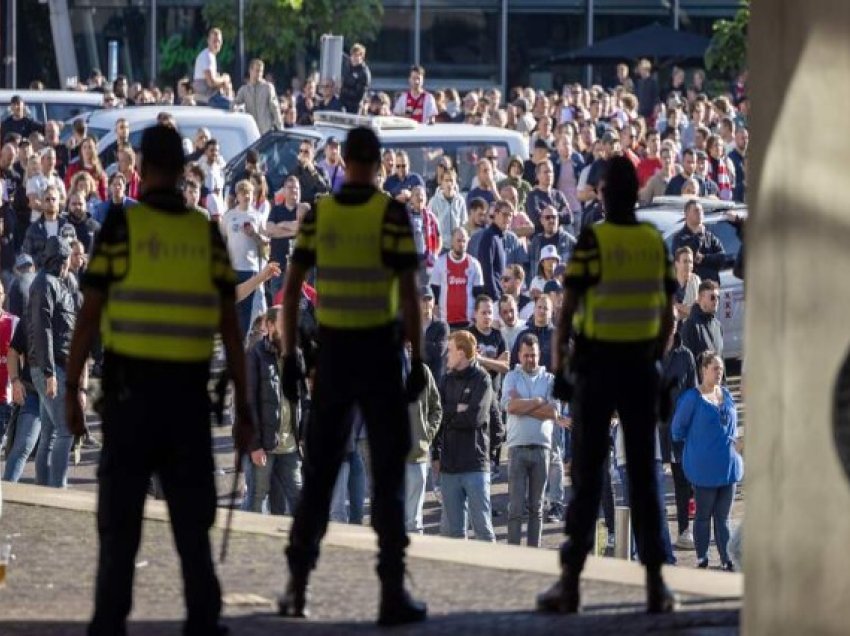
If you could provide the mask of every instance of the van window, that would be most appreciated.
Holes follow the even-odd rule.
[[[304,137],[286,134],[282,135],[266,135],[254,148],[260,156],[260,169],[265,172],[270,192],[274,193],[281,188],[285,179],[296,167],[300,145],[304,141]],[[245,166],[245,152],[228,169],[228,181],[243,173]]]
[[[505,142],[497,142],[490,144],[472,144],[461,142],[456,142],[427,146],[405,142],[395,143],[389,142],[384,145],[397,150],[404,149],[410,156],[411,171],[421,175],[426,182],[435,179],[436,173],[436,165],[443,156],[449,156],[457,172],[459,189],[463,191],[469,191],[472,180],[476,175],[476,165],[478,160],[487,156],[488,149],[499,157],[498,168],[504,173],[509,153],[509,148]]]
[[[91,112],[97,109],[97,106],[90,104],[49,103],[46,103],[47,120],[55,120],[60,122],[64,122],[79,115]]]

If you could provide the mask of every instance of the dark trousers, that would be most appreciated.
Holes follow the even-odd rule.
[[[685,476],[681,463],[674,461],[671,465],[674,487],[678,532],[680,534],[687,530],[690,524],[689,515],[689,502],[693,494],[693,488]]]
[[[404,552],[408,544],[405,528],[405,462],[411,443],[407,404],[403,389],[401,346],[396,329],[388,327],[368,330],[340,330],[320,329],[319,337],[320,345],[311,415],[305,436],[304,481],[301,499],[293,522],[287,556],[292,576],[306,577],[318,560],[321,540],[326,532],[332,495],[339,468],[346,455],[346,448],[350,433],[351,418],[347,416],[353,405],[358,404],[365,420],[369,445],[373,480],[372,520],[379,542],[378,573],[384,583],[401,584],[404,571]]]
[[[593,546],[595,525],[604,483],[610,439],[610,420],[614,410],[618,411],[625,438],[625,446],[629,476],[629,494],[632,510],[632,521],[639,554],[644,564],[655,569],[665,561],[661,532],[661,513],[658,500],[658,487],[655,466],[655,434],[657,414],[658,373],[647,346],[596,344],[582,343],[583,347],[574,362],[577,377],[572,408],[574,427],[572,433],[573,456],[572,465],[573,497],[566,516],[566,533],[570,538],[561,548],[562,563],[575,572],[581,571],[588,553]]]
[[[209,531],[215,519],[216,501],[211,444],[209,400],[203,371],[146,378],[144,373],[128,373],[110,364],[108,356],[104,374],[103,447],[98,473],[99,481],[97,524],[100,544],[96,583],[94,615],[88,631],[89,635],[118,636],[126,634],[126,619],[131,609],[135,558],[141,537],[143,509],[151,473],[159,476],[169,511],[174,540],[181,562],[187,611],[184,635],[204,635],[215,634],[221,607],[221,594],[212,559]],[[191,381],[180,376],[193,375]]]

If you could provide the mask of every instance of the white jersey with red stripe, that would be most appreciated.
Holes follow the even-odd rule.
[[[439,286],[439,297],[437,301],[439,319],[451,325],[474,321],[474,288],[483,286],[483,276],[480,263],[476,258],[468,254],[459,260],[452,257],[450,252],[446,252],[438,257],[431,274],[430,285]]]

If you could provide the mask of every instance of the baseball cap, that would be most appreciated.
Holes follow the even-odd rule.
[[[340,142],[339,140],[336,136],[332,136],[327,139],[326,144],[327,145],[332,145],[339,146]]]
[[[22,268],[28,266],[34,266],[34,262],[32,258],[29,254],[25,253],[20,253],[17,257],[15,261],[15,268]]]
[[[551,147],[549,143],[544,139],[539,138],[535,140],[534,149],[545,149],[551,151]]]
[[[561,260],[560,256],[557,251],[557,248],[553,245],[547,245],[542,248],[540,252],[540,260],[548,259],[553,258],[560,262]]]
[[[543,293],[547,294],[552,293],[563,293],[563,288],[560,283],[556,280],[550,280],[546,282],[543,288]]]
[[[429,298],[434,299],[433,291],[430,286],[426,285],[421,287],[420,294],[423,299]]]

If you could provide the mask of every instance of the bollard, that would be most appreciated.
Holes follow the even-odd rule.
[[[630,519],[630,508],[626,506],[615,506],[615,543],[614,554],[615,558],[630,560],[631,556],[631,551],[632,531]]]

